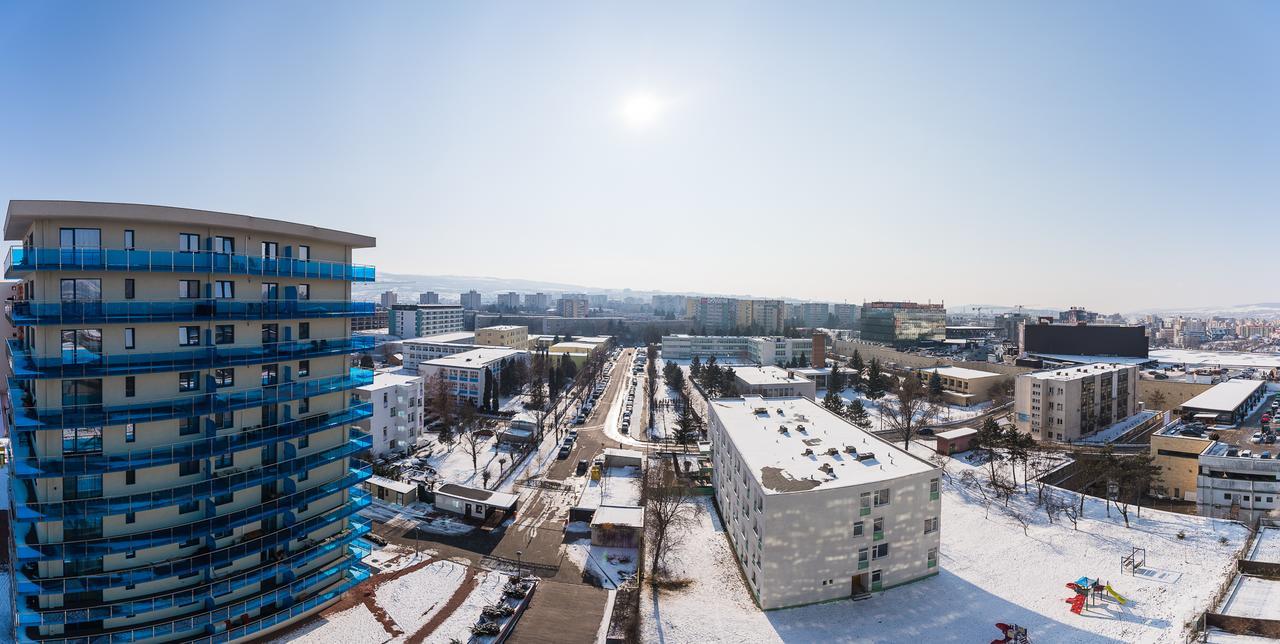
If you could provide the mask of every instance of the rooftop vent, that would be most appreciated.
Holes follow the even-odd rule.
[[[797,427],[797,431],[802,432],[802,433],[807,431],[805,426],[803,425],[798,425]]]
[[[852,445],[846,445],[844,449],[845,452],[851,454],[857,454],[857,448]]]
[[[778,429],[778,433],[782,434],[786,434],[788,433],[788,429],[786,425],[780,425]]]
[[[826,451],[827,455],[831,456],[835,456],[839,454],[839,449],[835,447],[831,447]]]
[[[758,407],[754,409],[754,414],[759,415],[768,415],[768,410],[764,407]]]
[[[785,415],[783,408],[778,408],[777,407],[776,412],[779,416]]]
[[[806,448],[802,453],[803,456],[812,456],[814,453],[812,449],[810,448]]]
[[[859,462],[868,460],[872,460],[875,458],[875,454],[872,452],[862,452],[857,454],[857,459]]]
[[[833,474],[834,469],[830,463],[824,463],[818,468],[828,474]]]

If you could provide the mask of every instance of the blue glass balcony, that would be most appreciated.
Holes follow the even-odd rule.
[[[44,458],[37,457],[33,445],[35,433],[31,432],[17,433],[12,444],[14,476],[19,479],[46,478],[113,472],[205,459],[302,437],[343,425],[353,424],[371,417],[373,413],[372,404],[353,399],[347,409],[310,416],[267,427],[250,428],[234,433],[117,454],[74,454]],[[362,431],[352,430],[354,435]]]
[[[45,502],[36,502],[33,484],[29,481],[22,481],[12,487],[15,512],[12,523],[19,524],[60,520],[67,518],[100,517],[172,506],[195,499],[211,498],[260,486],[264,483],[303,473],[370,448],[373,440],[368,434],[354,430],[351,439],[338,446],[299,458],[295,458],[260,467],[219,476],[195,483],[130,495]]]
[[[163,638],[184,641],[229,641],[243,636],[220,639],[210,639],[265,623],[276,624],[289,618],[270,621],[281,615],[302,615],[345,592],[373,574],[358,561],[361,550],[354,549],[334,565],[307,575],[286,585],[245,600],[163,622],[106,631],[96,624],[80,633],[73,627],[70,632],[52,636],[40,635],[36,626],[19,629],[20,642],[55,642],[69,644],[88,644],[92,642],[132,642]],[[257,613],[255,621],[247,618],[251,613]],[[234,622],[241,622],[240,626],[229,628]],[[292,613],[306,605],[311,608]],[[329,591],[320,593],[323,589],[331,587]]]
[[[372,384],[374,375],[370,369],[349,369],[346,375],[309,379],[225,393],[214,392],[173,399],[135,404],[110,406],[94,404],[41,408],[35,407],[35,400],[12,378],[9,393],[13,410],[14,430],[18,432],[76,427],[90,427],[148,422],[234,411],[348,390]]]
[[[259,320],[323,318],[368,316],[374,313],[374,304],[370,302],[300,300],[277,300],[255,301],[223,299],[190,299],[175,301],[103,301],[97,300],[51,301],[23,300],[10,303],[7,310],[8,319],[16,326],[203,321],[218,320]]]
[[[20,561],[41,561],[91,558],[183,542],[195,538],[205,538],[282,514],[290,516],[295,508],[341,492],[364,482],[372,475],[371,466],[348,469],[347,475],[312,488],[278,497],[253,507],[172,527],[130,534],[61,542],[41,543],[36,532],[37,526],[14,531],[16,558]]]
[[[355,541],[371,531],[371,521],[363,519],[353,521],[342,531],[320,542],[290,553],[284,558],[271,557],[271,553],[263,553],[263,565],[237,572],[234,576],[214,580],[195,586],[176,591],[136,597],[112,603],[78,608],[39,608],[40,594],[20,593],[17,605],[17,622],[19,626],[33,626],[63,624],[128,617],[147,612],[185,606],[229,593],[253,584],[273,579],[278,575],[284,575],[287,582],[292,579],[294,570],[335,552],[344,549],[362,556],[368,553]]]
[[[373,266],[318,260],[308,260],[280,257],[273,258],[206,251],[69,248],[29,248],[18,246],[10,248],[6,261],[6,278],[30,271],[116,271],[204,273],[370,282],[375,281],[375,270]]]
[[[19,340],[8,340],[11,365],[15,379],[24,380],[110,376],[206,369],[304,359],[369,351],[375,347],[376,339],[371,336],[353,336],[328,339],[315,339],[270,343],[265,345],[233,347],[214,346],[185,351],[143,354],[127,353],[104,355],[81,350],[62,351],[59,356],[38,357]]]
[[[211,546],[204,546],[188,556],[148,564],[142,567],[83,576],[74,576],[58,578],[41,578],[37,572],[38,568],[35,561],[16,566],[15,577],[18,593],[61,594],[87,592],[168,579],[220,567],[251,554],[274,551],[291,546],[290,542],[353,516],[372,503],[372,496],[360,489],[352,489],[345,502],[324,513],[265,534],[253,532],[243,535],[233,544],[216,549]]]

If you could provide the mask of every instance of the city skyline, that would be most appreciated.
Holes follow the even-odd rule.
[[[301,5],[157,6],[139,3],[76,6],[41,3],[0,8],[1,77],[19,99],[0,105],[0,128],[10,152],[0,166],[2,198],[138,202],[202,208],[358,231],[383,242],[355,259],[394,273],[457,274],[478,256],[472,238],[490,239],[483,273],[626,285],[671,292],[776,293],[799,299],[856,302],[873,299],[1076,304],[1115,311],[1266,301],[1267,275],[1254,266],[1270,253],[1267,236],[1231,234],[1265,224],[1280,193],[1280,151],[1270,117],[1276,110],[1274,5],[966,5],[964,9],[830,4],[800,12],[762,5],[713,4],[676,8],[496,5],[479,11],[392,4],[372,8]]]

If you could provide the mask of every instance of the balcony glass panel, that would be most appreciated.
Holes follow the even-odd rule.
[[[264,257],[222,252],[128,249],[102,249],[95,246],[81,248],[78,243],[76,247],[58,248],[33,248],[18,246],[11,248],[6,259],[6,275],[36,270],[47,271],[117,271],[207,273],[234,275],[269,276],[370,282],[375,281],[376,273],[374,266],[298,258]]]
[[[216,320],[254,320],[367,316],[374,314],[374,304],[369,302],[297,300],[254,301],[207,299],[192,299],[179,301],[101,301],[23,300],[11,302],[7,308],[9,320],[17,326],[40,325],[101,324],[140,322],[170,322]]]

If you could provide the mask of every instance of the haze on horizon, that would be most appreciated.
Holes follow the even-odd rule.
[[[486,275],[674,292],[746,293],[835,301],[905,299],[998,304],[1076,304],[1102,311],[1274,301],[1280,193],[1280,6],[1273,3],[806,3],[651,3],[325,4],[296,2],[177,3],[6,3],[0,10],[0,133],[0,199],[69,199],[177,205],[284,219],[374,235],[380,245],[356,258],[393,274]]]

